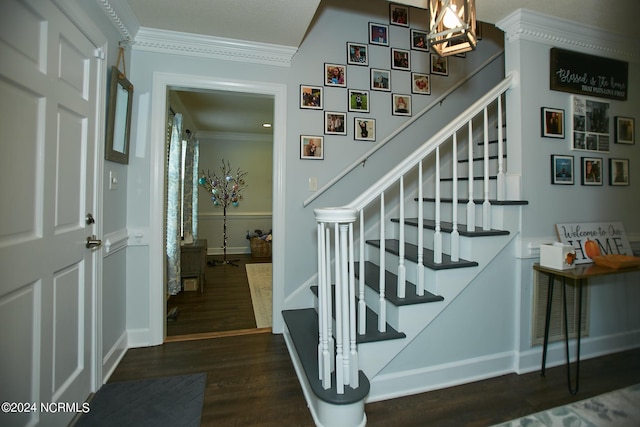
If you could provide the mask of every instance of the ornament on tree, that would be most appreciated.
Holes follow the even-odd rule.
[[[211,194],[211,199],[214,206],[221,206],[225,208],[229,206],[238,207],[241,200],[243,199],[242,192],[247,186],[244,178],[247,174],[238,168],[234,173],[231,168],[230,163],[226,162],[222,158],[222,165],[220,168],[220,175],[207,171],[206,176],[203,170],[199,181],[199,185],[204,188],[207,192]]]

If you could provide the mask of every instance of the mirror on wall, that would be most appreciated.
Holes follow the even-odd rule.
[[[105,159],[119,163],[128,164],[129,154],[132,103],[133,95],[133,86],[120,71],[116,66],[111,67],[111,75],[109,99],[107,118],[107,125],[105,155]]]

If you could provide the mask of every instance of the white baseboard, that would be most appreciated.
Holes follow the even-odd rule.
[[[150,338],[151,336],[151,330],[148,328],[143,328],[139,329],[133,329],[127,330],[128,342],[128,348],[133,348],[148,347],[152,345]]]
[[[128,348],[128,342],[127,331],[124,331],[123,333],[103,358],[103,364],[102,368],[103,376],[103,384],[107,382],[124,356]]]
[[[370,379],[371,390],[365,402],[368,403],[412,395],[490,378],[513,372],[514,352],[506,352],[493,355],[406,371],[389,374],[382,374]]]
[[[522,374],[541,370],[542,350],[542,345],[523,352],[507,352],[423,368],[389,374],[382,374],[370,379],[371,389],[366,401],[368,403],[432,391],[491,378],[511,373]],[[583,337],[581,343],[581,360],[586,360],[640,347],[640,331],[632,331],[619,334],[593,338]],[[561,366],[566,363],[564,341],[550,344],[547,353],[546,368]],[[570,340],[570,351],[571,361],[575,361],[576,349],[575,340]]]

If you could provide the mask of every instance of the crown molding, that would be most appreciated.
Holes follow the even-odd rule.
[[[95,0],[106,14],[109,18],[111,22],[124,39],[129,41],[133,40],[140,27],[140,25],[129,5],[125,0]]]
[[[134,42],[133,49],[155,52],[176,54],[190,56],[261,64],[275,66],[290,67],[293,57],[297,51],[296,47],[269,44],[209,36],[143,27],[141,27],[136,36]]]
[[[524,9],[519,9],[495,24],[496,26],[505,32],[505,37],[508,42],[519,40],[525,40],[557,46],[565,46],[574,50],[581,50],[591,53],[598,52],[607,56],[634,62],[640,62],[640,48],[636,40],[630,39],[616,33],[609,32],[605,30],[576,22],[555,17]]]

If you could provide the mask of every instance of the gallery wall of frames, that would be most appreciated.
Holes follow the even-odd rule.
[[[612,186],[630,186],[630,160],[626,157],[605,157],[604,155],[611,152],[612,142],[617,154],[626,150],[621,147],[635,145],[635,118],[615,115],[615,111],[619,103],[627,101],[628,66],[626,62],[554,48],[550,51],[550,89],[570,93],[567,97],[570,109],[567,116],[563,108],[541,107],[541,137],[568,141],[561,146],[566,149],[566,154],[551,154],[551,184],[563,185],[603,186],[605,182]]]
[[[325,135],[346,137],[357,141],[374,142],[378,139],[376,125],[376,120],[383,118],[370,115],[372,98],[371,91],[388,92],[389,116],[412,116],[412,97],[431,95],[431,79],[432,75],[449,76],[449,58],[440,56],[430,51],[425,30],[411,27],[410,7],[391,3],[389,7],[389,20],[385,22],[369,22],[367,26],[362,28],[362,41],[345,41],[345,52],[344,63],[322,63],[324,82],[312,82],[300,85],[299,100],[299,108],[310,110],[319,110],[323,112],[324,128],[323,135],[300,135],[300,158],[306,160],[324,160]],[[347,111],[329,111],[324,108],[323,100],[325,88],[343,88]],[[350,87],[349,82],[349,70],[353,67],[368,67],[370,75],[369,87]],[[393,93],[392,69],[407,72],[393,75],[395,79],[410,79],[411,93]],[[428,64],[427,69],[413,68],[411,62],[412,52],[426,55],[429,60],[421,62]],[[394,40],[393,48],[390,44],[390,26],[406,27],[401,41]],[[386,56],[388,68],[370,67],[370,63],[380,64],[378,55]],[[380,46],[387,49],[374,49],[370,46]],[[481,30],[478,30],[478,39],[482,38]],[[376,61],[371,61],[371,55],[376,55]],[[466,54],[455,55],[464,59]]]

